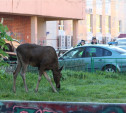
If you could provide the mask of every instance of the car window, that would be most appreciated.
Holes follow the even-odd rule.
[[[87,47],[85,51],[85,55],[83,56],[88,57],[100,57],[107,56],[111,56],[112,54],[110,51],[103,48],[97,47]]]
[[[112,52],[108,50],[104,49],[103,50],[103,56],[111,56],[112,54]]]
[[[63,59],[67,59],[76,58],[82,58],[83,53],[84,49],[85,48],[80,47],[82,48],[77,48],[72,50],[68,52],[64,55],[63,54]]]
[[[86,49],[83,56],[86,57],[96,57],[96,48],[94,47],[86,47]]]

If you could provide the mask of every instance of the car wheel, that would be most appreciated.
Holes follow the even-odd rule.
[[[104,67],[103,71],[108,72],[114,72],[112,73],[117,72],[118,72],[118,70],[115,66],[111,65],[107,65],[109,66]]]

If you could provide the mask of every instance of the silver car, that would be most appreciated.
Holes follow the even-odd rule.
[[[125,45],[126,47],[126,37],[122,38],[117,38],[115,42],[117,46],[118,44],[118,46]]]
[[[59,63],[60,65],[64,65],[65,69],[78,70],[89,71],[93,71],[100,70],[108,72],[117,72],[126,71],[126,50],[120,48],[115,46],[103,45],[84,45],[86,46],[77,47],[72,49],[68,51],[60,57],[59,58]]]

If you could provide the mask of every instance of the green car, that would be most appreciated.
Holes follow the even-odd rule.
[[[99,45],[95,44],[97,45],[86,45],[79,47],[74,48],[70,50],[65,53],[60,57],[59,58],[59,62],[60,66],[64,65],[64,69],[74,70],[79,71],[77,70],[85,71],[94,72],[92,71],[100,70],[108,72],[119,72],[126,71],[126,50],[120,48],[116,46],[103,45]]]

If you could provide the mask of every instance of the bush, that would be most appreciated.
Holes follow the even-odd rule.
[[[7,26],[3,26],[2,22],[1,24],[0,22],[0,66],[2,66],[6,64],[3,62],[3,58],[7,57],[9,55],[7,53],[3,51],[3,49],[7,50],[9,48],[4,44],[6,44],[5,40],[12,41],[12,38],[9,36],[8,36],[6,32],[8,31],[8,27]]]
[[[0,79],[5,79],[7,77],[6,73],[4,69],[1,69],[0,72]]]

